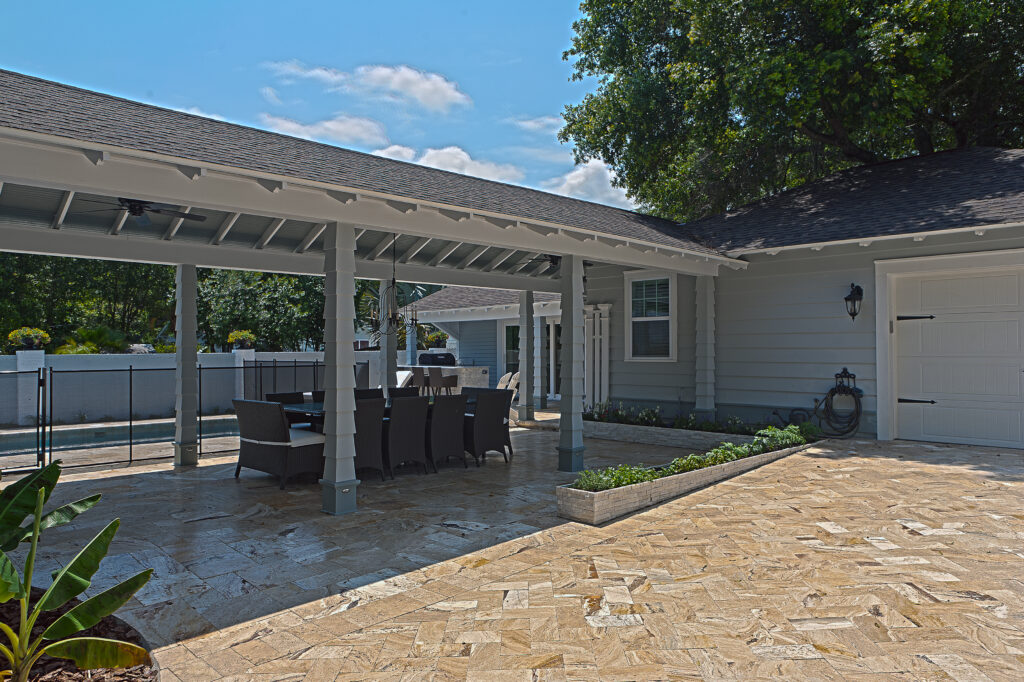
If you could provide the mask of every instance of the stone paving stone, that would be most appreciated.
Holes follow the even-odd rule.
[[[394,482],[367,481],[359,488],[360,513],[340,518],[322,515],[317,486],[297,484],[282,492],[271,478],[247,471],[235,482],[231,458],[207,458],[197,469],[174,473],[166,463],[68,474],[54,503],[102,491],[105,502],[70,526],[47,531],[38,565],[59,566],[114,514],[126,519],[93,588],[102,589],[148,565],[157,569],[153,582],[122,613],[154,646],[165,680],[342,680],[936,679],[1020,680],[1024,671],[1024,453],[999,449],[862,441],[829,442],[598,528],[556,518],[553,487],[573,477],[554,472],[556,436],[548,432],[516,432],[514,462],[492,460],[480,468],[446,467],[437,475],[399,474]],[[592,465],[667,461],[680,452],[655,446],[587,440]]]

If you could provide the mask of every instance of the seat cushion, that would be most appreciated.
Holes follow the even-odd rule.
[[[324,434],[302,429],[289,428],[290,440],[291,447],[299,447],[325,443],[325,438]]]

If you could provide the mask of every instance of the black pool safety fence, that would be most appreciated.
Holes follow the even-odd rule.
[[[133,463],[172,457],[175,432],[176,369],[129,366],[125,368],[95,369],[56,369],[51,367],[25,371],[0,371],[0,473],[9,474],[31,470],[60,458],[68,468]],[[324,365],[320,361],[248,361],[242,366],[198,366],[198,431],[200,456],[231,452],[238,448],[237,427],[232,402],[235,398],[264,399],[268,393],[317,391],[324,387]]]

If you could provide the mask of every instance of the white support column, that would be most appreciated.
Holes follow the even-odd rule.
[[[598,338],[600,342],[600,354],[595,359],[599,362],[597,400],[603,402],[610,400],[609,392],[610,374],[610,357],[611,329],[610,314],[611,304],[598,304],[599,321]]]
[[[407,365],[412,366],[417,365],[417,327],[410,320],[406,325],[406,357],[405,361]]]
[[[584,311],[583,262],[580,256],[566,255],[562,257],[560,269],[561,291],[561,348],[562,352],[561,375],[560,434],[558,450],[558,467],[560,471],[574,472],[584,469],[584,454],[582,412],[583,407]]]
[[[558,376],[556,371],[558,362],[557,349],[557,343],[559,339],[557,325],[560,324],[560,317],[554,317],[549,319],[548,328],[549,350],[549,360],[548,372],[549,392],[552,397],[559,395],[559,386],[556,385]]]
[[[519,298],[519,328],[520,332],[519,345],[519,390],[518,421],[532,421],[534,417],[535,344],[534,295],[533,291],[521,291]]]
[[[380,365],[379,385],[385,388],[397,385],[397,333],[383,334],[380,338]],[[390,285],[390,280],[381,280],[379,286],[379,294],[378,301],[379,309],[383,311],[387,308],[384,296],[385,289]]]
[[[548,359],[546,350],[548,334],[548,328],[547,319],[538,316],[535,320],[535,385],[536,406],[544,410],[547,406],[547,398],[549,390],[548,373]]]
[[[325,355],[325,421],[324,425],[325,445],[325,462],[322,489],[322,510],[329,514],[343,514],[356,511],[356,490],[359,483],[355,472],[354,417],[355,357],[354,350],[355,230],[351,225],[333,223],[328,225],[325,237]]]
[[[176,391],[175,416],[174,466],[179,467],[198,465],[198,399],[197,298],[197,270],[195,265],[182,264],[176,266],[176,320],[175,381]]]
[[[715,281],[713,276],[696,276],[696,317],[695,324],[696,332],[695,355],[695,414],[701,418],[714,419],[716,415],[715,394],[716,373],[715,368]]]

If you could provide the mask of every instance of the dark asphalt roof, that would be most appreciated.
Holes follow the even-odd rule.
[[[651,216],[527,188],[462,175],[150,105],[0,69],[0,126],[133,150],[162,154],[201,163],[224,165],[250,171],[338,185],[355,190],[378,192],[410,199],[558,224],[707,254],[716,251],[688,238],[676,223]]]
[[[856,167],[729,212],[689,223],[685,226],[701,239],[726,251],[766,248],[1020,222],[1024,222],[1024,150],[974,148],[941,152],[876,164]]]
[[[458,286],[448,286],[417,301],[415,305],[417,310],[421,312],[449,310],[491,306],[519,304],[519,291],[515,290],[482,288]],[[534,292],[535,302],[555,301],[561,299],[558,294],[547,292]]]

